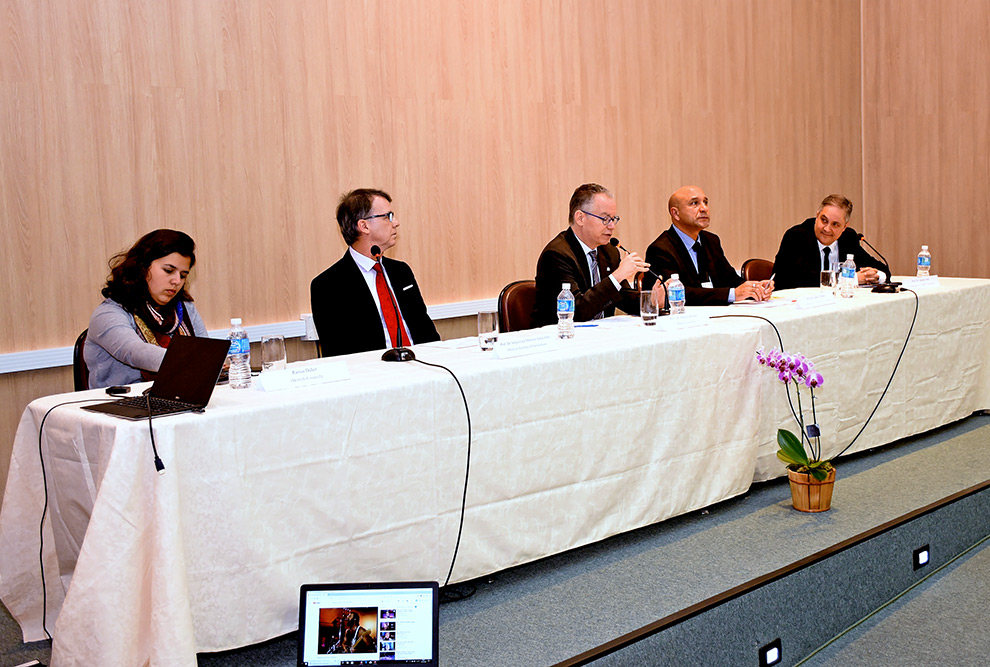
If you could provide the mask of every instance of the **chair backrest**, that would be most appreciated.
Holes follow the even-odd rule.
[[[752,258],[745,261],[741,268],[743,279],[749,281],[757,281],[768,280],[773,273],[774,262],[759,258]]]
[[[73,371],[74,391],[80,391],[88,389],[88,380],[89,372],[84,360],[83,355],[86,338],[89,330],[85,329],[78,337],[75,342],[73,349]]]
[[[517,331],[532,328],[532,317],[536,293],[535,280],[519,280],[506,285],[501,292],[498,299],[498,306],[499,328],[501,332]]]

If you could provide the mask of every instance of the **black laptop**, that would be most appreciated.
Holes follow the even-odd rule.
[[[133,396],[110,402],[87,406],[82,409],[105,413],[131,420],[145,419],[149,418],[149,402],[151,406],[151,415],[155,417],[204,409],[209,402],[230,347],[229,340],[182,335],[173,337],[166,352],[154,382],[146,395]]]
[[[320,665],[395,665],[438,666],[439,591],[437,582],[388,582],[382,583],[332,584],[308,584],[301,586],[299,608],[299,629],[297,633],[297,667],[310,667]]]

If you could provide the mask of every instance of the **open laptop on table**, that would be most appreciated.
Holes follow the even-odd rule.
[[[299,628],[297,634],[297,667],[310,667],[320,665],[395,665],[438,666],[439,591],[437,582],[388,582],[382,583],[329,584],[307,584],[300,587]]]
[[[149,398],[153,417],[204,409],[209,402],[230,347],[229,340],[189,336],[173,336],[153,384],[146,395],[133,396],[109,402],[86,406],[82,409],[104,413],[130,420],[147,419]]]

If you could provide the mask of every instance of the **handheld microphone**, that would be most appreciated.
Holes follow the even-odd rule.
[[[390,287],[386,280],[386,288],[396,316],[396,333],[395,340],[399,341],[400,346],[388,349],[381,357],[382,361],[397,362],[415,360],[415,354],[411,349],[401,346],[402,338],[401,332],[402,320],[398,310],[396,301]],[[382,252],[380,246],[374,244],[370,249],[371,254],[376,262],[381,262]]]
[[[880,283],[873,287],[872,291],[878,293],[895,293],[899,291],[899,287],[901,283],[892,282],[891,279],[892,272],[889,264],[882,254],[866,240],[865,235],[861,233],[856,233],[857,239],[864,242],[872,250],[877,254],[883,263],[886,269],[886,278],[884,282]]]
[[[664,315],[669,314],[669,309],[670,309],[666,286],[664,286],[664,305],[659,314]],[[632,254],[627,249],[623,247],[615,237],[609,239],[609,244],[620,249],[627,254]],[[663,284],[663,278],[652,270],[647,268],[648,272],[657,279],[657,281]]]

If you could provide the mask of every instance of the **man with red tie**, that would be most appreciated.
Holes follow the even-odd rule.
[[[395,245],[399,223],[391,206],[391,198],[384,190],[358,189],[343,194],[337,207],[336,216],[342,236],[349,247],[341,259],[311,281],[311,304],[314,323],[319,336],[323,357],[397,347],[440,340],[411,269],[406,263],[382,256],[383,252]]]

